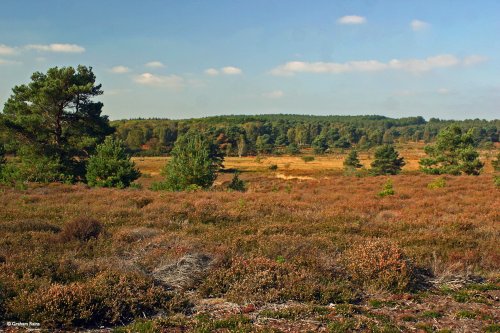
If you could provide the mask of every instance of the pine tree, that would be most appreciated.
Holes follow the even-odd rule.
[[[37,72],[32,75],[30,83],[16,86],[12,89],[12,94],[5,104],[3,112],[0,116],[0,127],[4,127],[17,148],[16,155],[20,157],[20,168],[25,181],[62,181],[83,179],[85,174],[85,162],[95,149],[96,145],[113,132],[107,117],[101,115],[103,104],[92,99],[102,94],[101,85],[96,84],[96,78],[91,67],[79,66],[76,69],[72,67],[51,68],[45,73]]]
[[[360,168],[363,166],[360,162],[359,157],[358,159],[358,154],[356,150],[351,150],[350,152],[344,161],[344,167],[347,169],[353,168],[355,169]]]
[[[99,187],[111,187],[124,188],[129,186],[132,182],[140,177],[140,173],[135,167],[134,162],[130,160],[130,156],[126,152],[124,144],[121,140],[116,140],[111,137],[107,137],[104,142],[97,147],[96,154],[90,157],[88,162],[86,178],[89,185]]]
[[[217,173],[222,166],[223,156],[216,145],[205,136],[198,132],[192,131],[180,136],[177,140],[171,153],[172,158],[165,167],[162,172],[166,177],[165,182],[156,186],[155,189],[164,189],[174,191],[180,191],[188,189],[192,187],[209,188],[213,183],[217,177]]]
[[[435,144],[426,146],[425,151],[428,156],[420,160],[420,169],[426,173],[433,174],[446,174],[459,175],[463,173],[469,175],[478,175],[485,164],[479,160],[479,155],[474,146],[474,141],[471,130],[464,134],[458,125],[453,125],[440,131]]]
[[[372,173],[379,175],[390,174],[394,175],[400,173],[401,169],[405,164],[403,157],[399,157],[399,154],[392,145],[385,145],[378,148],[375,152],[375,158],[371,165],[372,169]]]

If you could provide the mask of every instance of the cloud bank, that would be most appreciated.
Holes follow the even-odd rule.
[[[220,74],[229,75],[239,75],[243,73],[242,69],[232,66],[227,66],[219,69],[211,68],[205,69],[204,73],[210,76],[216,76]]]
[[[85,48],[76,44],[65,44],[53,43],[55,44],[50,44],[46,45],[42,44],[31,44],[26,46],[25,48],[29,50],[34,50],[46,52],[63,53],[81,53],[85,52]]]
[[[467,66],[483,62],[488,59],[482,56],[476,55],[466,57],[462,59],[450,54],[443,54],[421,59],[393,59],[387,62],[383,62],[376,60],[348,61],[343,63],[327,62],[314,62],[292,61],[279,66],[271,70],[271,74],[277,76],[292,76],[298,73],[323,73],[336,74],[354,72],[376,72],[390,70],[398,70],[416,73],[428,72],[434,69],[452,67],[463,65]]]

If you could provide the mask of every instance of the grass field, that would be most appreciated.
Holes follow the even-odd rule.
[[[38,321],[46,328],[120,326],[115,332],[307,332],[414,332],[498,332],[500,297],[500,206],[499,191],[493,183],[490,165],[481,176],[444,176],[441,188],[428,188],[438,177],[415,172],[422,147],[401,151],[408,163],[403,174],[396,176],[343,176],[341,156],[322,156],[307,164],[299,157],[227,158],[225,169],[242,171],[241,178],[248,183],[248,192],[227,192],[224,185],[232,176],[231,172],[221,174],[213,190],[187,193],[151,192],[146,185],[161,178],[159,172],[166,158],[136,158],[135,162],[145,175],[140,181],[144,189],[92,189],[82,185],[31,185],[26,189],[0,188],[0,315],[7,320]],[[377,195],[388,178],[393,180],[395,195],[383,197]],[[369,165],[370,156],[361,153],[362,164]],[[279,167],[274,172],[268,168],[273,163]]]

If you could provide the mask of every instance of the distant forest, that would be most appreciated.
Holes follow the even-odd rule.
[[[355,147],[360,150],[366,149],[383,144],[414,142],[432,142],[441,129],[452,124],[457,124],[464,130],[471,130],[477,147],[489,148],[499,141],[500,120],[482,120],[478,119],[458,121],[432,118],[427,121],[422,117],[392,118],[374,115],[362,116],[322,116],[275,114],[250,116],[244,115],[233,115],[179,120],[159,119],[136,119],[112,121],[111,125],[116,129],[115,135],[123,140],[131,151],[140,156],[150,156],[168,154],[178,136],[192,129],[204,132],[212,137],[227,156],[241,156],[261,154],[296,154],[303,148],[312,148],[315,153],[327,153],[334,150]]]

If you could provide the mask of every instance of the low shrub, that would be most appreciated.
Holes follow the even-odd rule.
[[[272,164],[267,168],[272,171],[276,171],[278,169],[278,165],[274,164]]]
[[[246,259],[237,256],[227,264],[214,270],[204,281],[199,289],[204,296],[224,297],[229,300],[241,303],[258,302],[281,302],[289,300],[316,302],[322,304],[345,302],[352,301],[356,296],[352,289],[346,285],[325,277],[325,273],[318,269],[313,270],[286,262],[281,262],[261,257]]]
[[[390,241],[378,239],[372,239],[365,241],[356,243],[343,254],[343,264],[352,281],[361,286],[378,289],[399,292],[411,290],[415,284],[415,271],[413,265],[398,246],[398,245]]]
[[[388,179],[386,183],[383,185],[382,189],[378,194],[379,197],[383,197],[391,195],[394,195],[395,193],[393,186],[393,183],[391,179]]]
[[[435,179],[426,186],[430,189],[444,188],[446,185],[446,179],[442,177],[440,177]]]
[[[315,160],[315,157],[313,156],[304,156],[300,158],[306,163],[310,162]]]
[[[64,225],[60,235],[62,241],[68,241],[76,240],[83,241],[87,241],[93,238],[97,238],[103,230],[103,224],[97,220],[91,218],[85,217],[80,217],[82,218],[77,218],[68,222]]]
[[[129,322],[136,318],[148,315],[152,315],[161,310],[169,310],[169,302],[172,298],[171,294],[162,287],[154,284],[151,278],[135,272],[128,273],[108,271],[99,274],[95,277],[85,282],[77,282],[65,285],[61,284],[51,284],[17,300],[18,306],[23,305],[24,315],[31,320],[40,322],[49,327],[68,327],[114,325]]]
[[[232,180],[231,181],[228,185],[228,190],[232,191],[236,191],[245,192],[246,190],[246,185],[245,181],[240,179],[239,177],[239,173],[237,171],[233,176]]]

